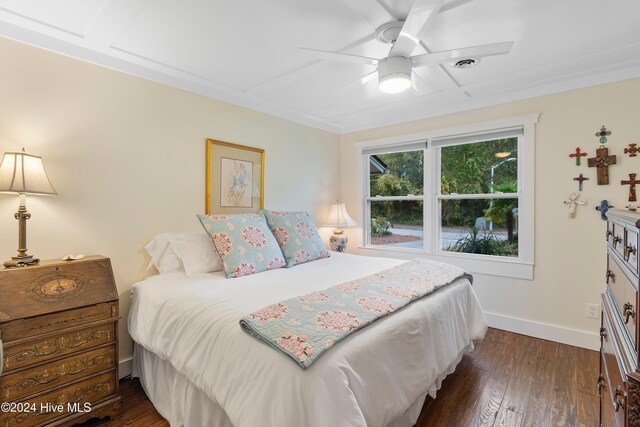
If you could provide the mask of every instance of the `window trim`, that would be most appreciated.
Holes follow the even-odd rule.
[[[453,127],[429,130],[413,134],[360,142],[355,144],[357,163],[357,193],[362,203],[361,220],[363,227],[360,234],[361,240],[355,253],[379,256],[385,254],[390,257],[410,259],[418,255],[433,259],[456,264],[475,273],[532,280],[534,267],[535,231],[534,203],[535,191],[535,126],[539,120],[540,114],[537,113],[503,119]],[[439,178],[439,156],[433,155],[433,150],[443,145],[431,143],[435,139],[443,139],[465,134],[481,134],[511,129],[515,127],[522,127],[522,134],[519,138],[518,170],[520,187],[519,192],[519,253],[517,258],[488,255],[468,254],[442,251],[440,247],[439,200],[439,188],[434,188]],[[387,246],[370,245],[370,222],[368,205],[371,199],[383,200],[388,198],[370,198],[368,182],[369,172],[363,161],[365,155],[373,149],[390,149],[403,146],[410,147],[411,143],[427,140],[424,156],[424,196],[417,196],[425,199],[424,218],[424,230],[436,230],[429,238],[426,232],[422,249],[394,248]]]

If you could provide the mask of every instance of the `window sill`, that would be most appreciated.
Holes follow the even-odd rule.
[[[401,259],[411,259],[419,257],[452,264],[462,268],[472,273],[485,275],[514,278],[526,280],[533,280],[533,272],[534,264],[516,259],[511,259],[504,257],[495,257],[461,254],[452,254],[443,252],[435,253],[430,253],[423,249],[394,248],[378,246],[358,246],[354,252],[359,255],[378,256]]]

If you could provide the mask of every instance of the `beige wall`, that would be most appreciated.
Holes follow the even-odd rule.
[[[157,233],[169,231],[196,230],[200,227],[194,215],[204,209],[205,139],[211,138],[264,148],[266,152],[265,179],[265,204],[267,208],[312,210],[317,221],[322,221],[339,190],[338,136],[59,55],[0,38],[0,57],[5,58],[0,69],[0,152],[19,150],[24,146],[28,152],[43,156],[48,174],[59,195],[55,197],[29,197],[26,204],[33,216],[28,225],[28,247],[31,253],[45,259],[57,258],[69,253],[100,254],[111,257],[120,294],[122,321],[121,357],[126,358],[131,354],[131,342],[126,332],[126,318],[130,301],[129,292],[131,284],[143,278],[148,260],[142,248]],[[14,255],[17,247],[17,222],[12,218],[17,206],[17,196],[0,195],[0,253],[4,260]]]
[[[490,317],[507,323],[517,330],[527,329],[550,332],[559,340],[565,335],[586,337],[596,348],[597,340],[577,331],[585,331],[594,336],[599,326],[598,320],[586,318],[586,303],[599,303],[599,295],[603,290],[605,267],[605,225],[594,208],[603,199],[607,199],[618,208],[627,205],[628,186],[620,186],[620,179],[627,179],[630,172],[640,172],[640,157],[630,158],[623,154],[623,147],[630,143],[640,143],[639,120],[640,80],[636,79],[460,113],[398,125],[342,135],[341,176],[342,196],[354,218],[361,223],[361,201],[357,198],[356,177],[356,163],[354,143],[428,130],[494,120],[534,113],[542,113],[536,129],[535,236],[535,264],[533,281],[478,275],[475,287],[484,309],[499,316]],[[610,167],[610,186],[597,186],[594,168],[586,168],[586,160],[579,169],[568,156],[578,145],[592,157],[599,143],[594,135],[604,123],[613,132],[607,144],[611,153],[617,155],[618,165]],[[575,220],[568,219],[568,209],[561,203],[578,186],[571,180],[581,172],[591,179],[584,184],[583,197],[588,201],[587,206],[579,207]],[[352,241],[361,240],[361,229],[351,229]],[[355,243],[350,250],[357,250]]]

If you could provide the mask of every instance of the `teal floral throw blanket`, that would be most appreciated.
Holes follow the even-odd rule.
[[[348,335],[462,277],[472,280],[472,276],[460,268],[447,264],[421,259],[416,259],[387,270],[359,279],[343,283],[326,289],[273,304],[248,315],[239,322],[243,330],[291,358],[304,370],[308,367],[323,353]]]

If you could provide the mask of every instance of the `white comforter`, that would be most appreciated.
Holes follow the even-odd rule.
[[[482,338],[486,330],[484,316],[469,281],[462,279],[357,332],[336,345],[305,371],[286,357],[242,331],[238,323],[242,317],[267,305],[368,275],[403,263],[398,260],[332,253],[331,257],[290,268],[270,271],[235,279],[225,279],[221,272],[186,279],[182,272],[155,276],[133,285],[133,303],[129,318],[129,331],[136,342],[166,360],[224,409],[233,425],[238,427],[271,426],[385,426],[402,416],[413,403],[427,391],[434,395],[438,377],[454,363],[462,351],[472,349],[472,339]]]

